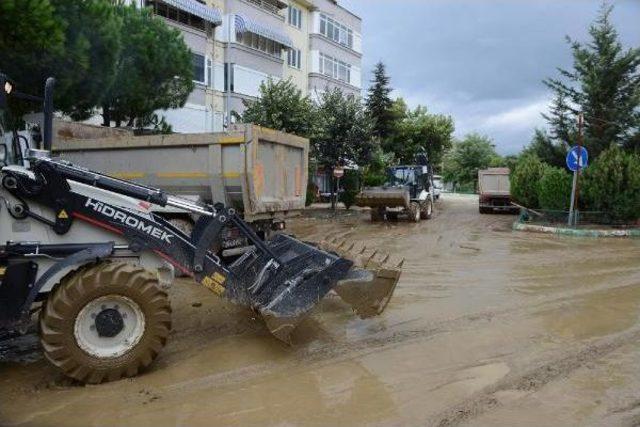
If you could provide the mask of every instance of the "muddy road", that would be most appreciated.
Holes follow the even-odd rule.
[[[402,222],[370,224],[364,213],[345,214],[332,222],[320,211],[291,223],[290,230],[301,238],[312,240],[335,236],[351,238],[406,258],[404,273],[388,309],[379,319],[358,320],[338,298],[327,298],[297,330],[291,348],[276,341],[250,313],[219,300],[203,288],[183,282],[173,287],[174,327],[170,343],[151,371],[137,378],[98,386],[81,386],[64,379],[34,353],[34,341],[27,336],[11,348],[0,350],[0,425],[23,426],[439,426],[640,425],[640,240],[588,240],[511,232],[512,216],[477,214],[477,199],[445,196],[434,219],[417,224]]]

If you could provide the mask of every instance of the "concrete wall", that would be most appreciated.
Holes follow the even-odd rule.
[[[362,61],[361,44],[361,31],[362,23],[360,18],[330,0],[313,0],[313,4],[317,9],[310,14],[309,45],[309,91],[315,98],[318,92],[328,89],[338,88],[344,92],[357,96],[361,96],[362,80],[362,74],[361,65]],[[338,43],[320,33],[320,22],[321,14],[325,14],[353,31],[354,39],[353,49]],[[319,59],[320,52],[342,62],[351,65],[351,77],[349,82],[345,82],[320,74]]]
[[[302,90],[304,94],[308,94],[308,87],[310,64],[311,59],[309,55],[309,33],[312,26],[310,4],[293,0],[289,0],[289,4],[302,11],[302,28],[298,28],[287,23],[286,26],[287,33],[292,40],[295,48],[301,51],[301,68],[299,69],[288,65],[286,59],[286,54],[285,52],[284,79],[290,78],[296,86]],[[285,9],[285,14],[289,13]]]

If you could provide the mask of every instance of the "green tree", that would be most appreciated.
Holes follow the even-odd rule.
[[[302,91],[289,79],[276,82],[270,79],[260,85],[260,95],[256,101],[245,101],[246,109],[241,120],[246,123],[254,123],[259,125],[308,138],[312,136],[315,128],[316,116],[316,108],[308,96],[303,96]]]
[[[15,81],[20,91],[31,93],[35,95],[42,95],[45,79],[52,74],[54,67],[54,59],[63,55],[65,42],[64,23],[55,15],[53,7],[48,0],[1,0],[0,5],[0,70]],[[30,103],[17,105],[13,102],[12,109],[18,117],[34,108],[34,104]]]
[[[380,147],[377,146],[371,157],[371,160],[363,167],[363,186],[382,186],[387,180],[387,170],[394,162],[394,158],[392,153],[384,153]]]
[[[627,153],[618,147],[614,145],[599,156],[589,167],[584,170],[583,188],[582,192],[585,208],[589,210],[601,211],[615,220],[628,221],[634,221],[640,219],[640,156],[636,153]]]
[[[454,187],[470,185],[476,188],[478,176],[478,171],[487,168],[496,162],[499,158],[492,140],[486,136],[473,133],[465,136],[462,141],[454,143],[453,146],[444,157],[443,168],[443,177],[445,181],[453,183]]]
[[[157,127],[162,127],[163,120],[158,120],[153,111],[182,107],[193,89],[193,72],[191,54],[179,31],[166,25],[162,19],[153,15],[150,9],[138,9],[134,6],[119,5],[116,11],[126,29],[122,35],[123,49],[118,57],[112,85],[106,90],[102,103],[104,125],[108,126],[113,119],[117,127],[124,123],[129,126],[145,127],[158,121]]]
[[[514,169],[511,170],[510,179],[511,191],[511,195],[514,201],[528,208],[534,209],[540,207],[539,198],[539,184],[545,170],[545,164],[534,154],[525,154],[520,157]]]
[[[101,104],[105,93],[114,83],[116,75],[116,63],[121,52],[121,34],[126,34],[122,26],[122,21],[116,12],[116,8],[111,2],[104,0],[51,0],[57,19],[64,22],[65,34],[64,54],[50,59],[54,64],[53,75],[57,78],[55,102],[56,108],[79,120],[86,119],[95,113],[94,109]]]
[[[373,120],[374,134],[380,141],[383,141],[393,134],[395,117],[392,110],[393,102],[390,96],[392,90],[390,86],[390,77],[387,75],[384,63],[378,62],[375,67],[373,73],[373,77],[366,101],[366,107],[369,114]]]
[[[556,102],[548,119],[555,137],[566,138],[565,132],[571,133],[571,123],[576,123],[576,115],[580,112],[584,114],[585,124],[585,145],[594,159],[613,143],[620,145],[629,146],[638,141],[637,135],[640,129],[640,48],[624,49],[621,43],[617,32],[610,20],[612,7],[604,4],[598,17],[589,29],[590,41],[586,45],[568,38],[573,56],[573,70],[560,69],[560,79],[546,79],[545,84],[556,93]]]
[[[549,113],[542,114],[543,118],[547,121],[550,127],[550,134],[547,138],[551,140],[557,145],[571,145],[575,140],[577,132],[574,112],[568,102],[567,95],[561,91],[556,91],[556,95],[551,105]],[[538,130],[535,135],[538,136]]]
[[[442,162],[444,152],[451,148],[453,141],[454,123],[452,117],[436,114],[430,114],[425,107],[419,106],[413,110],[407,109],[404,118],[398,122],[396,130],[390,143],[386,145],[387,149],[394,154],[397,160],[404,163],[413,163],[417,154],[426,152],[432,165],[437,166]]]
[[[373,142],[373,123],[366,113],[360,100],[351,95],[346,95],[338,89],[322,92],[318,112],[318,129],[312,140],[313,154],[319,165],[331,168],[349,161],[353,161],[361,165],[367,164],[375,146]]]
[[[524,154],[534,154],[542,161],[552,166],[561,168],[565,167],[567,150],[568,146],[564,143],[560,142],[546,133],[544,130],[536,129],[532,141],[523,151]]]
[[[565,211],[569,209],[572,185],[572,176],[566,170],[562,168],[545,165],[538,187],[538,196],[539,204],[542,209],[561,211]]]

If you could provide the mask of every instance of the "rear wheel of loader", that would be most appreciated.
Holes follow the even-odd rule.
[[[40,318],[40,329],[41,341],[46,358],[68,376],[82,382],[94,384],[134,376],[150,365],[165,345],[171,328],[171,309],[167,294],[159,287],[156,276],[147,270],[130,264],[110,262],[103,263],[79,270],[64,278],[49,297]]]
[[[409,220],[413,222],[420,222],[421,217],[421,213],[420,206],[417,202],[411,202],[408,210]]]
[[[425,203],[424,207],[421,211],[420,213],[421,219],[427,220],[432,218],[433,212],[433,203],[429,198]]]

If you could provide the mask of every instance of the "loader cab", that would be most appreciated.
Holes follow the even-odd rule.
[[[419,193],[425,190],[428,192],[431,186],[431,178],[428,170],[428,166],[405,165],[403,166],[397,166],[389,169],[388,174],[389,175],[388,182],[389,186],[406,186],[410,188],[410,194],[411,198],[417,198]]]

